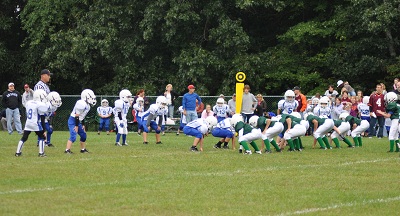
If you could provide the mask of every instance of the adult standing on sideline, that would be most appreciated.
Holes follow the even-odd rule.
[[[3,93],[2,98],[3,107],[6,108],[7,129],[9,134],[11,135],[13,131],[12,124],[13,120],[14,121],[15,127],[18,133],[21,134],[23,133],[20,119],[20,115],[19,108],[20,108],[22,104],[22,100],[21,96],[19,92],[15,90],[15,86],[13,82],[8,83],[8,90]]]
[[[52,75],[54,75],[47,69],[43,69],[41,72],[41,77],[40,81],[38,81],[34,87],[34,91],[38,90],[39,89],[43,89],[48,95],[50,92],[49,83]]]
[[[307,100],[305,96],[301,93],[300,87],[296,86],[295,86],[293,90],[295,94],[295,100],[298,101],[298,106],[296,110],[298,112],[302,115],[300,116],[303,117],[303,112],[306,110],[307,106]]]
[[[331,101],[333,103],[335,102],[335,98],[340,95],[339,94],[335,89],[334,91],[334,87],[333,85],[329,85],[328,90],[325,91],[324,96],[327,96]]]
[[[142,99],[143,97],[143,102],[144,108],[143,112],[147,110],[150,106],[151,105],[149,100],[145,95],[145,91],[144,89],[140,89],[136,94],[136,95],[133,100],[132,107],[136,102],[137,98],[141,97]]]
[[[173,92],[173,88],[172,84],[168,84],[166,87],[164,94],[167,100],[168,110],[168,116],[169,118],[173,118],[174,110],[174,105],[175,99],[179,97],[179,94],[174,91]]]
[[[244,92],[242,98],[242,104],[241,113],[243,114],[244,122],[247,124],[250,118],[250,117],[254,115],[254,111],[256,106],[257,99],[255,97],[250,91],[251,90],[249,85],[245,85],[244,88]]]
[[[186,117],[187,123],[188,123],[199,118],[198,117],[196,110],[196,101],[197,99],[199,106],[202,102],[201,99],[198,94],[194,93],[195,89],[195,86],[193,85],[189,85],[188,88],[189,92],[185,94],[184,94],[182,102],[183,109],[183,113]]]
[[[236,94],[234,93],[232,97],[228,102],[229,110],[230,108],[231,112],[229,115],[230,116],[234,115],[236,111]]]
[[[376,90],[370,97],[368,105],[370,108],[371,114],[369,134],[369,138],[371,138],[376,135],[375,125],[378,123],[379,127],[377,137],[378,135],[378,139],[383,137],[383,131],[385,120],[385,119],[382,114],[381,114],[376,111],[380,110],[381,112],[385,112],[385,105],[383,90],[381,83],[376,85]]]
[[[30,88],[28,84],[25,84],[24,86],[24,90],[25,90],[22,96],[22,104],[25,108],[26,107],[26,103],[30,100],[33,100],[33,93],[34,91]]]
[[[350,96],[356,96],[356,94],[354,88],[351,87],[348,83],[349,82],[344,82],[341,80],[340,79],[337,83],[338,90],[339,89],[345,88]]]
[[[393,91],[397,94],[397,103],[400,104],[400,82],[397,82],[396,85],[396,90]]]

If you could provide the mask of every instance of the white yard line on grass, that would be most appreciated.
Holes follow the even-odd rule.
[[[355,202],[345,203],[335,204],[327,207],[319,208],[312,208],[294,211],[295,212],[288,212],[281,214],[278,215],[280,216],[284,216],[295,215],[312,213],[330,210],[334,209],[338,209],[344,207],[348,207],[361,206],[370,204],[381,203],[386,203],[394,201],[400,201],[400,196],[396,196],[398,197],[384,198],[368,200],[365,200],[361,202]]]

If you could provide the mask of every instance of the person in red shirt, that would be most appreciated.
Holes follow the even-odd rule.
[[[375,125],[378,124],[379,126],[378,134],[377,135],[379,139],[383,137],[383,131],[385,120],[385,119],[382,115],[377,112],[377,110],[382,110],[380,111],[385,112],[384,98],[383,89],[381,84],[377,84],[376,87],[376,91],[371,94],[368,106],[370,106],[371,119],[370,120],[369,138],[371,138],[376,135]]]
[[[301,87],[295,86],[293,90],[295,94],[295,100],[298,101],[298,106],[296,111],[300,113],[303,118],[303,112],[306,110],[307,106],[307,100],[305,96],[301,93],[300,88]]]

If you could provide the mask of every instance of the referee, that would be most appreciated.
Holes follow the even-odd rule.
[[[47,69],[43,69],[41,72],[41,77],[40,81],[38,81],[34,87],[34,91],[36,91],[38,89],[42,89],[48,94],[50,93],[50,89],[48,85],[48,84],[50,81],[50,79],[53,74]]]

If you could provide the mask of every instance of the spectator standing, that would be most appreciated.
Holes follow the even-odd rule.
[[[201,118],[201,116],[205,108],[205,106],[203,102],[202,101],[199,105],[198,100],[196,100],[196,111],[198,118]]]
[[[358,108],[358,102],[356,100],[356,96],[351,96],[351,104],[350,115],[354,117],[358,117],[358,111],[359,113],[357,106]]]
[[[214,116],[214,112],[213,112],[210,104],[207,104],[206,107],[206,109],[204,109],[201,115],[201,118],[205,119],[209,116]]]
[[[256,98],[257,100],[257,105],[255,110],[255,114],[260,117],[260,116],[264,116],[266,112],[267,108],[267,104],[263,98],[264,97],[260,94],[257,94]]]
[[[243,114],[244,122],[247,124],[251,116],[253,116],[257,100],[255,97],[250,91],[251,90],[249,85],[245,85],[244,88],[244,92],[242,98],[242,104],[241,113]]]
[[[166,87],[164,94],[164,95],[167,100],[168,112],[168,116],[169,118],[173,118],[174,111],[174,107],[175,99],[177,99],[179,96],[179,94],[174,91],[173,92],[173,88],[172,84],[168,84]]]
[[[335,90],[334,91],[334,87],[333,85],[329,85],[328,90],[325,91],[324,96],[326,96],[332,101],[330,102],[335,102],[335,98],[340,94]]]
[[[340,89],[345,88],[350,96],[355,96],[356,94],[354,88],[351,87],[347,81],[345,82],[344,82],[341,80],[340,79],[337,83],[337,87]]]
[[[296,86],[295,86],[293,90],[295,94],[295,100],[298,101],[298,106],[296,110],[298,112],[302,115],[300,116],[303,117],[303,112],[306,110],[307,106],[307,100],[305,96],[301,93],[300,87]]]
[[[344,112],[343,107],[344,109],[342,102],[341,104],[341,100],[338,96],[336,99],[335,97],[335,102],[332,107],[332,119],[337,120],[339,119],[340,114]]]
[[[371,138],[376,135],[375,125],[378,123],[379,127],[377,135],[379,139],[383,137],[383,131],[385,120],[382,114],[379,114],[383,112],[385,112],[384,101],[384,96],[382,87],[381,83],[376,85],[376,90],[370,97],[368,105],[370,106],[371,114],[369,133],[369,138]],[[377,111],[379,110],[382,112],[378,113]]]
[[[235,114],[236,110],[236,94],[233,94],[232,98],[228,101],[228,105],[230,110],[231,110],[230,116],[233,116],[231,115]]]
[[[13,131],[12,124],[13,120],[17,131],[20,135],[23,133],[22,129],[22,125],[20,119],[20,115],[19,108],[20,108],[22,104],[22,100],[21,96],[19,92],[15,90],[15,86],[13,82],[8,83],[8,90],[3,93],[2,98],[3,107],[6,108],[7,129],[9,134],[11,135]]]
[[[393,90],[397,90],[398,89],[397,85],[398,87],[397,83],[399,82],[399,78],[396,78],[394,79]]]
[[[30,88],[28,84],[25,84],[24,86],[24,90],[25,90],[22,96],[22,104],[25,108],[26,106],[27,101],[32,100],[33,100],[33,93],[34,91]]]
[[[348,93],[347,91],[343,91],[341,95],[341,101],[344,107],[345,107],[349,104],[347,103],[351,103],[351,99],[348,97]]]
[[[197,119],[198,117],[198,115],[196,111],[197,107],[196,102],[197,99],[197,104],[200,106],[202,102],[201,99],[198,94],[195,93],[195,86],[193,85],[189,85],[188,88],[189,92],[183,95],[182,105],[184,110],[183,112],[186,117],[187,123]]]
[[[134,98],[132,105],[133,106],[136,102],[137,98],[139,97],[143,98],[144,104],[143,103],[144,109],[144,110],[148,110],[149,106],[150,108],[150,103],[149,99],[145,96],[145,91],[144,89],[140,89],[137,93],[135,97]]]
[[[396,90],[393,91],[397,94],[397,103],[400,104],[400,82],[397,82],[396,86],[397,86]]]

